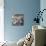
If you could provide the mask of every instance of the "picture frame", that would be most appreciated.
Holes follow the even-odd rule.
[[[12,16],[12,25],[15,26],[23,26],[24,24],[24,14],[16,14]]]

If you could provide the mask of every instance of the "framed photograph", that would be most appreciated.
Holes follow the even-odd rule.
[[[16,14],[12,16],[12,25],[15,26],[23,26],[24,24],[24,14]]]

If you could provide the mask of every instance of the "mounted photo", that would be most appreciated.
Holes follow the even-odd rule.
[[[15,26],[23,26],[24,24],[24,14],[16,14],[12,16],[12,25]]]

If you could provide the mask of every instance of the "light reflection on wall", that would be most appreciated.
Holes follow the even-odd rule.
[[[4,6],[3,0],[0,0],[0,42],[3,42],[4,40],[4,10],[3,6]]]

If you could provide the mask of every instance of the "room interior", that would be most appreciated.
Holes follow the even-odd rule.
[[[42,11],[43,9],[46,9],[46,6],[45,5],[46,5],[46,0],[0,0],[0,46],[46,46],[46,19],[45,18],[46,18],[45,14],[46,15],[46,11],[45,12],[43,12],[42,17],[43,17],[43,22],[41,21],[41,18],[40,18],[40,22],[39,23],[36,23],[36,21],[33,21],[34,18],[37,17],[37,15],[39,11]],[[20,17],[22,15],[22,17],[24,17],[23,19]],[[12,23],[14,21],[14,25],[12,25]],[[22,26],[20,22],[22,22],[23,24]],[[16,26],[15,23],[18,22]],[[14,21],[14,19],[18,21]],[[11,17],[14,16],[14,18]],[[18,16],[20,16],[18,17]],[[32,40],[30,41],[30,40]],[[18,14],[19,14],[19,15]],[[18,15],[18,16],[17,15]],[[17,19],[16,18],[17,18]],[[19,23],[19,24],[18,23]],[[15,25],[15,26],[14,25]],[[29,33],[30,32],[30,33]],[[29,40],[29,41],[28,41]]]

